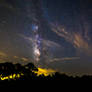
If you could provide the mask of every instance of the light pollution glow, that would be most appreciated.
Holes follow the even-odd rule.
[[[21,73],[19,74],[12,74],[7,76],[3,76],[1,73],[0,78],[0,80],[4,81],[2,80],[7,80],[14,79],[12,80],[18,79],[25,74]]]
[[[44,75],[45,77],[49,76],[53,76],[54,75],[56,71],[51,69],[48,69],[38,68],[38,71],[33,71],[35,70],[31,71],[36,74],[38,75],[36,76]],[[20,74],[12,74],[7,76],[3,76],[1,73],[0,78],[0,80],[4,81],[5,80],[15,80],[20,78],[25,75],[22,73],[18,73]]]
[[[38,75],[36,76],[44,75],[46,78],[46,76],[50,76],[54,75],[56,71],[51,69],[48,69],[38,68],[38,71],[31,71],[34,72],[36,74]]]

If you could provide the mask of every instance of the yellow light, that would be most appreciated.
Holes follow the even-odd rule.
[[[6,76],[2,76],[2,73],[0,76],[1,81],[2,80],[6,80],[19,78],[25,74],[21,73],[19,74],[15,74]]]
[[[54,74],[55,74],[56,71],[55,71],[51,69],[46,69],[38,68],[38,71],[31,71],[34,72],[36,75],[37,73],[37,76],[43,75],[46,76],[50,76],[48,75],[52,76]]]

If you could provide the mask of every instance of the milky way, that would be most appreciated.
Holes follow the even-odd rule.
[[[40,48],[41,42],[38,32],[39,27],[36,25],[32,25],[32,29],[34,34],[34,39],[33,48],[34,56],[34,60],[39,61],[40,60],[40,56],[41,52],[40,53],[41,46]]]
[[[92,4],[91,0],[41,0],[0,0],[0,13],[1,11],[0,18],[0,61],[1,63],[8,62],[27,64],[31,62],[46,68],[51,68],[61,72],[64,72],[70,74],[92,74],[92,45],[92,7],[91,3]]]

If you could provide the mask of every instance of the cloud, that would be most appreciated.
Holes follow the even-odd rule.
[[[27,57],[23,57],[19,56],[21,57],[17,56],[14,56],[10,59],[12,60],[14,64],[19,63],[23,65],[28,63],[32,62],[32,59]]]
[[[65,39],[66,41],[71,42],[72,40],[72,38],[71,33],[70,33],[66,31],[65,31],[64,27],[60,26],[61,25],[56,25],[52,23],[50,23],[50,27],[53,32],[54,32],[59,36]]]
[[[7,54],[3,52],[0,52],[0,57],[7,57]]]
[[[91,55],[92,53],[92,49],[91,51],[92,46],[88,41],[88,39],[90,39],[88,36],[88,31],[84,30],[85,35],[83,36],[80,31],[76,32],[72,31],[74,32],[69,32],[65,30],[62,26],[53,24],[54,23],[50,23],[50,27],[52,31],[58,35],[59,37],[63,38],[68,42],[72,44],[72,45],[77,51],[82,52],[88,55]],[[86,34],[86,38],[85,36]]]
[[[43,42],[44,46],[51,47],[61,47],[61,45],[53,41],[42,39],[42,44]],[[31,37],[27,37],[23,35],[20,35],[20,36],[29,41],[32,43],[34,43],[34,39]]]
[[[0,52],[0,63],[10,62],[15,64],[18,63],[22,64],[26,64],[32,61],[32,59],[30,58],[18,56],[14,55],[16,56],[11,55],[13,56],[10,56],[7,54],[3,52]]]
[[[76,33],[75,35],[74,33],[74,38],[73,43],[74,47],[78,50],[81,51],[90,56],[91,54],[92,56],[92,51],[91,46],[92,48],[91,44],[88,43],[83,37],[83,36],[78,33]]]
[[[22,57],[21,60],[25,62],[28,62],[30,60],[28,58]]]
[[[69,61],[76,60],[80,60],[80,57],[66,57],[62,58],[55,58],[49,61],[51,62],[55,62],[60,61],[60,62],[65,61]]]
[[[53,41],[47,40],[43,40],[43,44],[48,47],[54,47],[52,46],[57,47],[61,47],[61,45]]]
[[[8,59],[8,55],[5,53],[4,52],[0,52],[0,63],[3,63],[7,61]]]

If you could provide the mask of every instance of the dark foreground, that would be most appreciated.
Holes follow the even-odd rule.
[[[36,74],[31,71],[36,70],[37,72],[37,68],[31,63],[25,66],[21,66],[20,64],[16,64],[14,65],[10,63],[3,63],[5,64],[0,64],[0,75],[3,75],[3,79],[0,80],[0,87],[4,87],[7,86],[7,87],[11,86],[20,87],[30,87],[31,85],[36,86],[40,84],[38,83],[42,83],[44,85],[43,83],[49,82],[53,84],[54,85],[55,83],[55,85],[60,83],[62,84],[69,85],[71,83],[82,82],[80,83],[84,82],[88,82],[86,81],[92,82],[92,76],[88,76],[86,75],[81,77],[75,76],[77,77],[69,76],[68,76],[64,74],[60,74],[57,72],[52,76],[45,76],[43,75],[37,76],[37,74]],[[4,76],[6,76],[16,74],[20,74],[18,73],[23,73],[24,75],[19,77],[19,76],[13,79],[12,78],[10,79],[5,79],[4,81]]]

